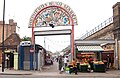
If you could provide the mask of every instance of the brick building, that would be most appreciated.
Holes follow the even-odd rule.
[[[4,29],[4,40],[8,37],[14,32],[16,32],[16,29],[17,23],[13,21],[15,20],[11,19],[9,20],[9,24],[5,24]],[[0,44],[2,41],[2,34],[3,30],[2,32],[3,26],[3,21],[0,21]]]
[[[13,21],[15,20],[11,19],[10,19],[8,24],[5,23],[4,28],[4,40],[6,40],[11,34],[16,32],[16,29],[17,23]],[[2,32],[3,26],[3,21],[0,21],[0,45],[2,42],[2,35],[3,33],[2,34],[3,30]],[[0,50],[0,63],[1,65],[1,61],[2,57],[1,59],[2,55],[2,52]]]
[[[103,56],[101,57],[105,57],[105,59],[108,54],[114,61],[114,66],[116,69],[120,69],[120,2],[118,2],[112,7],[113,9],[113,14],[112,18],[110,18],[99,25],[97,26],[99,27],[94,27],[96,28],[92,30],[84,35],[81,39],[84,40],[97,40],[104,39],[108,40],[111,39],[115,41],[115,43],[113,44],[108,43],[101,46],[104,48]]]

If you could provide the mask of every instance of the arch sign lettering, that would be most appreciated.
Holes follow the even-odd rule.
[[[61,2],[50,2],[43,4],[36,8],[32,15],[31,16],[30,20],[29,21],[29,27],[32,27],[33,20],[34,22],[34,27],[39,27],[43,26],[41,27],[46,27],[50,25],[48,24],[53,24],[55,26],[72,26],[72,19],[75,26],[76,24],[77,26],[77,20],[76,16],[73,11],[68,5],[64,4]]]
[[[54,26],[72,26],[72,53],[74,53],[74,25],[77,25],[77,19],[75,14],[71,8],[67,5],[61,2],[56,2],[52,1],[54,2],[48,2],[39,6],[40,7],[37,7],[31,16],[29,22],[29,26],[27,27],[32,28],[32,44],[34,44],[34,28],[37,27],[48,27],[52,24]]]

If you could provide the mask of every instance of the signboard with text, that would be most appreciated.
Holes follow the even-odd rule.
[[[49,2],[44,4],[43,4],[36,8],[36,9],[31,16],[29,22],[29,27],[32,27],[33,22],[34,23],[34,27],[46,27],[51,25],[49,24],[53,24],[55,26],[71,26],[72,24],[77,25],[77,19],[75,14],[71,8],[67,5],[62,3],[63,2]]]

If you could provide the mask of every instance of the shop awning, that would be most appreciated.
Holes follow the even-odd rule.
[[[104,49],[100,46],[77,46],[79,52],[80,51],[104,51]]]

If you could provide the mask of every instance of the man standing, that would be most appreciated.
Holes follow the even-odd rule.
[[[109,55],[107,55],[107,67],[109,70],[111,63],[111,59]]]
[[[68,56],[65,56],[64,59],[64,67],[66,67],[69,60],[68,61]]]
[[[59,56],[58,58],[59,68],[60,72],[61,70],[61,69],[63,66],[62,60],[62,56]]]

